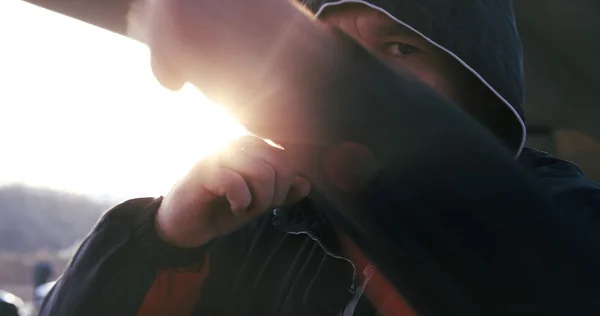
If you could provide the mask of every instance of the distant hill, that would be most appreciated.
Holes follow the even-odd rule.
[[[104,211],[110,207],[110,203],[103,203],[84,196],[44,189],[19,186],[0,187],[0,252],[27,252],[41,250],[55,251],[71,246],[87,234]]]

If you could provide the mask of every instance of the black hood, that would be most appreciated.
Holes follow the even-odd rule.
[[[511,0],[370,0],[366,1],[348,0],[335,1],[325,0],[304,0],[302,1],[317,17],[327,8],[348,3],[363,4],[384,13],[399,23],[412,30],[434,45],[450,55],[474,75],[498,98],[493,100],[507,112],[501,124],[495,131],[517,155],[521,152],[526,136],[523,112],[524,93],[523,60],[522,46],[517,29]]]

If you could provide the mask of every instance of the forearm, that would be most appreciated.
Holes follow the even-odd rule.
[[[269,116],[257,117],[245,112],[244,121],[252,131],[283,144],[286,149],[296,153],[297,162],[313,182],[317,191],[313,198],[330,207],[325,210],[335,223],[341,223],[353,239],[422,314],[504,315],[509,314],[558,314],[576,310],[580,313],[594,314],[599,308],[590,294],[597,292],[598,273],[594,269],[600,262],[597,240],[591,238],[590,226],[575,228],[551,205],[550,200],[525,171],[515,164],[512,156],[487,129],[429,88],[405,74],[393,71],[350,40],[339,40],[338,44],[346,47],[335,52],[337,59],[323,58],[311,63],[308,54],[301,56],[305,71],[295,76],[290,72],[290,78],[298,81],[282,88],[265,103],[271,110],[258,112]],[[379,165],[380,177],[365,190],[358,192],[342,192],[328,180],[324,167],[326,154],[339,143],[348,141],[367,145]]]
[[[432,89],[405,72],[389,67],[348,36],[316,21],[298,19],[297,25],[289,38],[268,58],[272,79],[263,92],[256,92],[262,97],[250,98],[242,105],[232,108],[232,113],[252,132],[269,139],[285,144],[321,145],[326,146],[345,141],[355,141],[367,145],[379,158],[420,138],[429,140],[418,148],[426,151],[443,141],[438,136],[440,132],[449,133],[469,139],[478,139],[502,151],[500,143],[475,121]]]

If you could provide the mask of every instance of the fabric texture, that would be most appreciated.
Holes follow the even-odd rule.
[[[495,93],[500,103],[508,109],[515,109],[510,121],[505,122],[505,136],[511,150],[519,153],[524,145],[526,134],[524,123],[525,119],[523,110],[524,100],[523,49],[518,33],[511,0],[452,0],[448,1],[430,0],[305,0],[301,1],[314,13],[319,14],[328,8],[350,3],[362,3],[385,12],[444,50],[466,67]]]

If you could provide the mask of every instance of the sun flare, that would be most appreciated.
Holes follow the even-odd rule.
[[[176,93],[164,89],[155,81],[149,66],[149,53],[147,47],[135,41],[84,23],[17,0],[0,0],[0,37],[4,43],[0,56],[0,141],[2,154],[0,158],[0,184],[16,182],[109,197],[123,198],[164,194],[196,161],[236,137],[246,133],[245,129],[223,110],[211,102],[193,87],[189,86]]]

